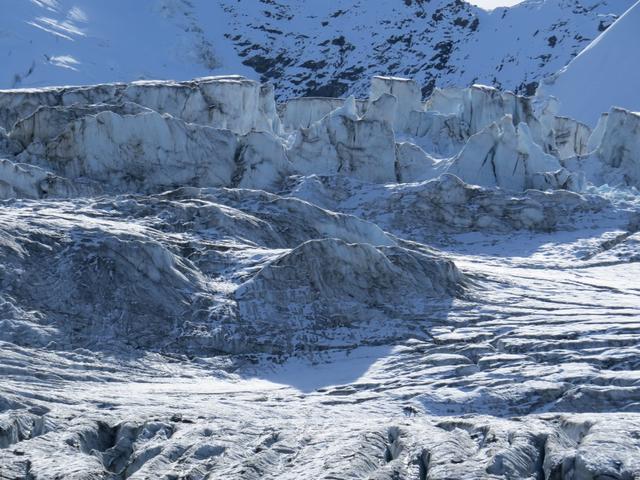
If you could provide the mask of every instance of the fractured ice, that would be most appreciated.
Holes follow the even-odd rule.
[[[303,98],[276,105],[273,88],[235,75],[182,82],[143,82],[0,92],[0,432],[0,478],[430,478],[631,479],[640,474],[640,304],[637,283],[640,254],[640,114],[615,107],[594,128],[560,115],[554,99],[524,97],[483,86],[437,90],[424,102],[419,84],[404,78],[374,77],[368,99]]]

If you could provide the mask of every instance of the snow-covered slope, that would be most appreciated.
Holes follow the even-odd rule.
[[[640,96],[637,89],[640,84],[639,52],[640,38],[640,1],[632,7],[607,30],[575,58],[571,63],[541,85],[540,93],[557,97],[560,102],[560,113],[575,118],[592,126],[596,124],[600,115],[607,112],[615,106],[634,111],[640,110]]]
[[[295,0],[144,0],[133,2],[126,0],[6,0],[0,19],[0,88],[124,81],[151,78],[187,79],[212,74],[240,73],[262,81],[271,80],[278,86],[277,98],[307,95],[339,96],[351,93],[366,97],[369,78],[374,75],[412,76],[420,83],[426,96],[434,87],[465,86],[477,82],[531,94],[538,80],[559,70],[632,4],[632,0],[528,0],[512,8],[500,8],[489,12],[459,0],[379,0],[374,3],[357,0],[338,0],[330,2]]]
[[[97,0],[4,0],[0,17],[0,46],[2,67],[0,71],[0,87],[83,84],[149,78],[194,78],[222,68],[235,73],[251,74],[252,70],[243,66],[233,53],[231,44],[225,40],[223,34],[227,22],[218,2],[171,0],[144,0],[140,1],[116,0],[105,2]]]

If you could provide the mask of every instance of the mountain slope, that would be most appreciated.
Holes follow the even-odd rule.
[[[631,1],[550,1],[530,0],[512,8],[502,8],[488,12],[464,2],[447,0],[418,1],[380,0],[372,10],[367,2],[344,0],[318,5],[312,9],[302,0],[270,0],[268,8],[257,8],[260,2],[223,1],[238,33],[230,36],[244,61],[260,72],[262,80],[278,79],[284,74],[292,78],[285,90],[288,95],[341,95],[348,92],[362,95],[369,86],[360,79],[379,74],[412,77],[424,86],[425,96],[436,86],[460,86],[478,82],[526,92],[527,86],[562,67],[607,26],[612,14],[621,14]],[[251,2],[256,8],[246,8]],[[353,18],[359,19],[354,27]]]
[[[594,126],[602,112],[607,112],[613,105],[632,110],[640,110],[640,98],[636,92],[640,83],[640,70],[637,65],[638,49],[640,42],[640,1],[632,7],[603,34],[590,44],[587,48],[556,76],[545,83],[540,91],[555,96],[561,101],[561,113],[578,119]]]
[[[188,78],[212,74],[237,73],[279,84],[278,96],[365,94],[370,76],[380,74],[414,77],[423,87],[425,96],[436,86],[466,85],[476,82],[532,93],[538,80],[559,70],[628,7],[633,0],[528,0],[513,8],[500,8],[489,12],[459,0],[379,0],[375,5],[359,0],[337,0],[333,2],[309,2],[302,0],[216,0],[147,0],[133,3],[125,0],[102,2],[94,0],[6,0],[12,3],[0,19],[1,87],[27,87],[57,84],[81,84],[149,78]]]
[[[226,28],[226,21],[216,2],[171,0],[146,0],[140,1],[116,0],[105,2],[94,0],[5,0],[12,8],[4,8],[0,21],[0,56],[3,66],[0,70],[0,87],[27,87],[48,85],[79,84],[147,78],[191,78],[217,71],[224,65],[225,70],[241,74],[251,74],[252,70],[245,67],[232,55],[219,55],[221,51],[233,51],[220,32]]]

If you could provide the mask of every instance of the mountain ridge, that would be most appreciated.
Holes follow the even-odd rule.
[[[327,4],[309,4],[301,0],[266,0],[205,2],[200,0],[150,0],[133,4],[117,0],[106,5],[88,0],[36,0],[17,3],[0,22],[0,43],[6,52],[4,74],[0,78],[1,88],[38,87],[55,84],[85,84],[155,78],[185,79],[214,74],[238,73],[262,81],[272,81],[278,85],[277,99],[305,96],[366,96],[369,78],[374,75],[412,76],[422,87],[426,97],[434,88],[482,83],[532,95],[539,81],[563,67],[632,4],[632,0],[564,0],[556,2],[528,0],[516,6],[487,11],[460,0],[382,0],[373,8],[358,0],[341,0]],[[126,9],[127,16],[113,15]]]

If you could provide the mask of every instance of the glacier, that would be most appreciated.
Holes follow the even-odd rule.
[[[279,102],[275,87],[237,75],[180,81],[149,81],[0,91],[0,449],[0,478],[33,479],[253,478],[498,479],[632,479],[640,475],[640,303],[637,283],[640,247],[640,114],[615,106],[594,127],[564,115],[556,98],[528,97],[482,85],[437,89],[424,101],[419,81],[389,76],[373,76],[367,98],[304,97]]]

